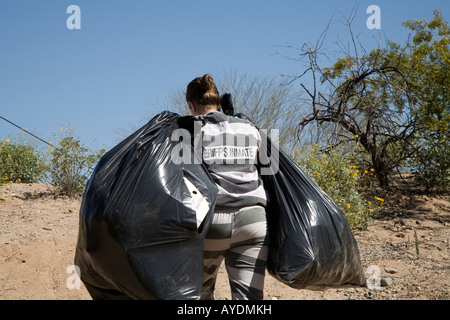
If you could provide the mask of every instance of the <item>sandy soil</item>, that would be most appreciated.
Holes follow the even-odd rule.
[[[418,300],[449,299],[450,267],[450,205],[449,198],[413,195],[391,205],[391,211],[384,217],[379,217],[367,231],[354,231],[360,249],[363,266],[369,279],[379,279],[380,288],[349,288],[314,291],[292,289],[267,274],[265,285],[265,300],[365,300],[369,299]],[[0,299],[9,300],[37,299],[48,300],[89,300],[90,296],[83,285],[77,288],[77,283],[74,279],[73,263],[78,227],[78,213],[81,199],[55,198],[50,194],[50,185],[45,183],[37,184],[8,184],[0,190]],[[216,299],[231,299],[225,269],[221,268],[216,289]]]

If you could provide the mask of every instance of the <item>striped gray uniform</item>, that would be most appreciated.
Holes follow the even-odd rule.
[[[213,299],[216,279],[220,264],[224,259],[229,279],[233,299],[263,299],[263,291],[265,271],[268,252],[268,239],[265,206],[267,201],[264,187],[257,168],[257,161],[261,137],[257,129],[247,120],[231,117],[219,112],[211,112],[206,115],[197,117],[203,122],[202,131],[202,144],[203,160],[219,190],[212,225],[205,239],[204,265],[205,271],[204,285],[202,299]]]

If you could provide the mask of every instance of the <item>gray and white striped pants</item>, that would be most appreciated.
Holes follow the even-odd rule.
[[[233,300],[263,300],[263,294],[265,271],[268,254],[268,237],[265,207],[253,206],[235,210],[215,211],[212,224],[206,236],[204,246],[204,281],[201,299],[214,299],[214,290],[218,269],[224,258]]]

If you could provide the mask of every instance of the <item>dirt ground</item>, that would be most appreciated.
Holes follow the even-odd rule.
[[[265,300],[366,300],[370,299],[389,300],[448,300],[450,296],[449,288],[450,278],[450,202],[448,197],[433,197],[421,195],[412,195],[408,197],[398,198],[390,204],[390,211],[375,220],[367,231],[354,231],[360,250],[362,263],[368,279],[374,279],[369,288],[353,288],[331,289],[320,291],[299,290],[288,287],[267,274],[265,285]],[[73,261],[78,229],[78,215],[81,199],[55,198],[50,193],[50,185],[45,183],[36,184],[7,184],[0,191],[0,300],[89,300],[90,296],[83,285],[78,288],[74,276]],[[222,300],[231,299],[225,269],[221,268],[216,289],[216,299]]]

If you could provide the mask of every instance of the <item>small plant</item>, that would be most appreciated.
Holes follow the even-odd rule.
[[[51,161],[49,167],[49,171],[54,191],[56,195],[66,195],[71,197],[75,197],[81,195],[85,187],[86,182],[91,172],[92,167],[99,159],[105,150],[94,151],[89,149],[85,146],[79,140],[74,137],[74,129],[69,129],[66,125],[66,132],[60,135],[58,144],[53,149],[49,148],[51,152]]]
[[[293,158],[300,166],[322,189],[336,204],[345,213],[351,227],[364,230],[369,226],[372,214],[383,205],[384,199],[378,197],[366,199],[359,190],[360,180],[364,175],[369,175],[374,171],[360,169],[352,163],[353,158],[348,156],[337,147],[333,148],[329,146],[325,148],[326,152],[322,152],[316,144],[313,148],[301,150],[293,155]]]
[[[39,182],[44,177],[45,171],[45,159],[30,142],[24,142],[22,138],[18,137],[12,141],[8,138],[0,141],[0,175],[2,184],[9,182],[21,182],[28,183]]]
[[[410,164],[416,181],[424,186],[427,193],[433,190],[434,191],[440,193],[445,193],[449,191],[448,187],[450,184],[450,145],[446,136],[444,136],[427,142],[419,151],[415,158],[410,161]]]
[[[449,296],[447,291],[443,290],[441,290],[441,292],[436,295],[436,300],[449,300]]]
[[[418,239],[416,229],[414,229],[414,236],[415,248],[417,257],[419,257],[419,250]]]

